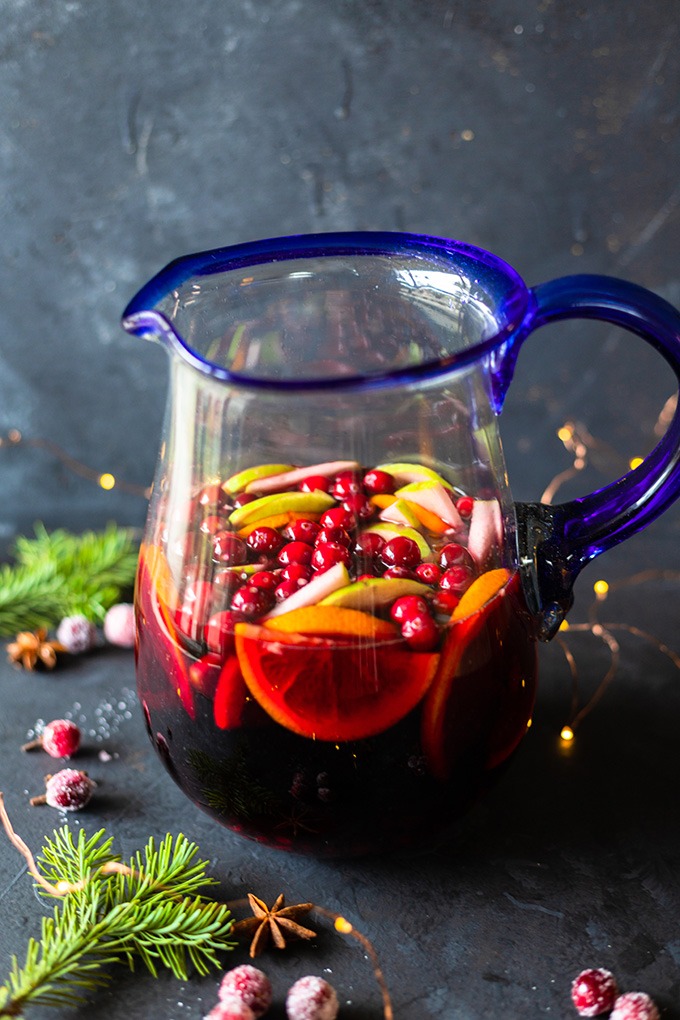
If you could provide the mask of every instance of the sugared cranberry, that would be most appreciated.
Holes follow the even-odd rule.
[[[46,778],[46,787],[45,794],[32,798],[30,802],[33,806],[45,803],[52,807],[67,811],[74,811],[82,809],[89,802],[96,784],[88,777],[87,773],[72,769],[64,769]]]
[[[457,595],[450,591],[439,590],[434,594],[431,601],[434,612],[439,615],[446,616],[450,616],[458,604],[460,599]]]
[[[362,478],[360,474],[354,471],[342,471],[333,480],[331,484],[330,491],[333,496],[340,501],[354,494],[362,493]]]
[[[211,616],[205,629],[205,640],[209,650],[223,657],[232,653],[234,649],[234,625],[245,617],[241,614],[232,610],[224,610]]]
[[[474,499],[469,496],[462,496],[456,500],[455,505],[461,517],[465,519],[471,516],[474,503]]]
[[[395,622],[400,623],[415,615],[428,614],[428,606],[426,602],[422,597],[415,595],[407,595],[399,598],[392,604],[390,611],[390,616]]]
[[[57,641],[71,654],[77,655],[90,650],[95,645],[97,633],[94,624],[82,614],[75,614],[63,618],[59,623],[56,634]]]
[[[342,508],[360,520],[365,521],[374,516],[376,512],[376,508],[363,493],[354,493],[343,499],[341,504]]]
[[[393,494],[395,487],[395,478],[387,472],[377,469],[373,469],[365,474],[363,478],[363,484],[365,491],[371,495],[388,494]]]
[[[262,588],[268,591],[273,591],[279,583],[281,578],[277,572],[266,570],[262,570],[254,572],[248,579],[248,584],[253,587]]]
[[[258,498],[255,494],[251,493],[243,492],[234,497],[233,502],[233,508],[239,508],[253,501]]]
[[[244,564],[247,559],[247,547],[245,542],[231,531],[224,531],[218,532],[212,537],[214,558],[223,564],[227,565],[236,566]]]
[[[291,523],[284,528],[283,534],[286,539],[290,541],[302,541],[313,546],[321,529],[319,524],[313,521],[305,519],[301,519]]]
[[[348,568],[351,563],[351,557],[348,549],[344,546],[334,542],[328,542],[317,545],[313,552],[311,562],[314,570],[320,573],[329,569],[337,563],[342,561]]]
[[[273,528],[266,526],[261,526],[253,529],[248,535],[246,541],[248,546],[255,554],[268,557],[273,557],[281,548],[284,543],[284,540],[279,533]]]
[[[69,758],[79,750],[81,739],[81,732],[79,727],[70,720],[59,719],[48,722],[39,738],[23,745],[22,750],[31,750],[37,748],[41,748],[53,758]]]
[[[436,585],[439,583],[442,573],[440,567],[433,563],[420,563],[414,569],[414,573],[417,578],[425,584]]]
[[[345,528],[337,526],[332,527],[325,527],[320,529],[316,541],[317,545],[330,542],[334,542],[349,548],[352,541],[351,537]]]
[[[312,567],[301,563],[292,563],[281,569],[280,574],[277,580],[277,585],[282,581],[295,581],[300,587],[310,580],[312,573]]]
[[[234,995],[243,1001],[252,1011],[256,1018],[261,1017],[270,1007],[272,1000],[272,987],[269,978],[260,970],[250,964],[243,964],[227,972],[222,979],[218,993],[220,1000]]]
[[[467,567],[461,566],[452,566],[443,573],[440,579],[440,589],[458,595],[462,594],[470,585],[472,578],[471,572]]]
[[[572,1002],[581,1017],[594,1017],[611,1010],[618,993],[618,987],[613,974],[604,968],[595,968],[582,971],[572,982],[571,991]]]
[[[285,544],[278,554],[277,561],[281,566],[285,567],[293,563],[304,564],[308,564],[312,556],[312,549],[308,543],[297,541]]]
[[[205,1017],[205,1020],[256,1020],[256,1016],[252,1009],[241,999],[236,994],[231,994],[221,999]]]
[[[336,992],[330,984],[320,977],[308,976],[300,979],[289,989],[286,999],[286,1014],[289,1020],[335,1020],[339,1010],[339,1004]]]
[[[257,588],[249,585],[245,585],[234,594],[231,604],[231,608],[234,612],[239,613],[247,620],[253,620],[263,615],[271,609],[274,602],[274,598],[271,592],[261,588]]]
[[[334,507],[322,513],[319,523],[322,528],[327,528],[337,526],[350,530],[354,527],[355,523],[354,515],[350,513],[342,507]]]
[[[427,611],[420,614],[409,615],[401,624],[402,635],[411,648],[417,651],[432,651],[439,642],[439,627]]]
[[[439,559],[439,564],[445,570],[453,566],[461,565],[470,563],[470,556],[464,546],[454,542],[449,542],[440,550]]]
[[[415,580],[415,574],[409,568],[400,566],[393,566],[385,569],[382,575],[385,578],[397,578]]]
[[[656,1005],[648,994],[641,992],[629,992],[618,997],[615,1001],[609,1020],[659,1020],[660,1014]]]
[[[328,478],[322,475],[310,475],[301,481],[298,486],[299,490],[305,492],[322,491],[327,493],[330,489],[330,482]]]
[[[405,567],[409,569],[414,567],[421,561],[420,551],[416,542],[409,538],[402,536],[398,536],[388,541],[382,549],[380,553],[380,558],[387,568],[394,566]]]

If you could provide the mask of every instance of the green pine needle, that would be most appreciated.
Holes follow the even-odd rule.
[[[52,885],[65,881],[76,888],[57,900],[51,916],[43,919],[40,939],[30,939],[22,965],[13,956],[9,977],[0,988],[0,1017],[23,1018],[26,1005],[77,1006],[110,981],[109,965],[122,962],[132,968],[139,959],[154,977],[160,968],[167,968],[179,979],[186,980],[192,968],[203,976],[221,965],[217,954],[234,946],[229,937],[233,923],[227,905],[203,898],[199,890],[215,883],[206,874],[207,863],[196,859],[197,847],[183,836],[166,836],[157,847],[153,839],[127,863],[128,873],[101,871],[107,864],[121,860],[110,851],[112,842],[101,829],[89,840],[81,830],[75,843],[66,825],[49,838],[36,863],[42,875]]]
[[[48,533],[42,524],[36,524],[34,538],[20,537],[15,544],[15,564],[0,566],[0,636],[12,636],[21,630],[33,630],[39,627],[55,627],[65,615],[82,614],[95,623],[101,623],[108,609],[133,587],[138,555],[138,543],[132,531],[112,524],[102,531],[89,531],[76,535],[62,529]]]

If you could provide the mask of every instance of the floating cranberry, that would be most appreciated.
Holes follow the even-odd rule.
[[[660,1020],[660,1014],[656,1005],[649,995],[643,992],[629,992],[618,997],[615,1001],[609,1020]]]
[[[370,560],[379,554],[385,544],[385,538],[374,532],[365,532],[358,535],[356,541],[354,549],[355,553],[365,559]]]
[[[440,590],[434,594],[431,601],[433,609],[437,614],[444,616],[450,616],[460,601],[459,597],[451,591]]]
[[[243,1001],[253,1012],[256,1018],[261,1017],[270,1007],[272,1000],[272,987],[268,977],[260,970],[249,964],[243,964],[227,972],[221,982],[218,995],[221,1000],[231,995],[235,995]]]
[[[350,513],[342,507],[334,507],[322,513],[319,523],[322,528],[338,526],[350,531],[355,525],[355,520],[354,515]]]
[[[209,650],[223,657],[231,654],[234,650],[234,625],[245,617],[239,613],[229,610],[224,610],[213,615],[209,620],[205,630],[205,640]]]
[[[274,595],[277,602],[281,602],[299,590],[300,587],[304,585],[305,581],[301,584],[299,580],[283,580],[276,588],[274,591]]]
[[[443,571],[435,563],[420,563],[414,569],[414,573],[417,578],[425,584],[434,585],[438,585]]]
[[[232,505],[229,496],[219,484],[213,484],[204,487],[198,494],[197,501],[200,506],[205,509],[212,509],[221,511],[230,509]]]
[[[312,555],[312,549],[308,543],[295,541],[285,544],[277,556],[277,562],[282,566],[287,566],[293,563],[306,564],[310,562]]]
[[[202,534],[212,536],[225,529],[226,520],[222,517],[214,514],[206,517],[200,523],[199,529]]]
[[[395,478],[387,472],[377,469],[373,469],[365,474],[363,478],[363,484],[365,491],[371,495],[386,494],[392,494],[395,489]]]
[[[343,545],[333,542],[328,542],[317,545],[313,552],[311,562],[314,570],[320,573],[329,569],[337,563],[342,561],[348,568],[351,563],[351,557],[348,549]]]
[[[412,539],[402,536],[398,536],[388,541],[382,549],[380,553],[380,557],[387,568],[395,566],[410,568],[414,567],[421,561],[420,552],[417,543]]]
[[[215,598],[219,598],[223,602],[231,599],[236,590],[242,585],[243,581],[241,576],[241,572],[228,569],[217,570],[213,577],[213,586]]]
[[[407,595],[399,598],[392,604],[390,611],[390,616],[395,622],[400,623],[415,615],[428,614],[428,605],[423,597],[415,595]]]
[[[284,537],[290,541],[302,541],[313,546],[321,529],[319,524],[313,521],[305,519],[301,519],[291,523],[284,528],[283,533]]]
[[[299,490],[305,492],[321,491],[328,492],[330,488],[330,482],[328,478],[322,475],[310,475],[301,481],[298,485]]]
[[[231,603],[231,608],[234,612],[239,613],[247,620],[253,620],[263,615],[271,609],[274,602],[272,593],[264,589],[245,585],[235,593]]]
[[[194,640],[198,639],[199,635],[203,628],[213,596],[213,587],[211,583],[201,580],[196,580],[186,585],[182,604],[177,615],[177,625],[181,632]]]
[[[338,500],[343,500],[354,494],[362,493],[362,479],[360,473],[353,471],[342,471],[333,479],[330,490],[331,494]]]
[[[461,496],[455,503],[456,508],[461,517],[465,519],[471,516],[474,504],[474,499],[469,496]]]
[[[310,566],[300,563],[292,563],[281,569],[279,578],[277,580],[277,585],[281,580],[288,581],[293,581],[297,582],[299,587],[308,582],[312,575],[312,570]]]
[[[256,572],[249,577],[248,582],[251,587],[262,588],[268,591],[273,591],[279,583],[281,578],[277,572],[266,570]]]
[[[407,567],[397,566],[393,566],[385,569],[382,575],[385,578],[397,578],[415,580],[415,575],[412,570],[408,569]]]
[[[437,624],[427,611],[420,614],[409,615],[401,624],[402,635],[410,647],[415,650],[424,652],[433,650],[439,642],[439,630]]]
[[[449,542],[440,550],[439,559],[439,564],[445,570],[453,566],[470,563],[470,556],[464,546],[454,542]]]
[[[237,509],[253,501],[258,498],[255,494],[251,493],[243,492],[234,497],[233,502],[233,507]]]
[[[326,527],[320,529],[316,540],[317,545],[330,542],[335,542],[349,548],[352,541],[351,537],[345,528],[336,526],[334,527]]]
[[[253,529],[248,535],[246,541],[248,546],[255,554],[272,557],[279,551],[284,543],[284,540],[279,533],[273,528],[266,526],[261,526]]]
[[[247,547],[245,542],[232,532],[225,530],[217,533],[213,537],[213,552],[214,558],[223,564],[227,565],[236,566],[244,564],[247,559]]]
[[[444,572],[439,582],[441,590],[452,592],[453,594],[460,595],[469,587],[472,577],[470,570],[466,567],[462,566],[452,566]]]
[[[357,576],[356,581],[364,581],[373,580],[378,575],[370,573],[362,573]]]
[[[356,517],[363,521],[367,520],[374,516],[376,512],[376,508],[363,493],[354,493],[342,500],[341,507]]]

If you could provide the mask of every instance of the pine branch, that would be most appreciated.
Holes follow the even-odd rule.
[[[29,942],[23,964],[13,957],[9,978],[0,989],[0,1017],[21,1017],[27,1004],[62,1006],[81,1004],[88,994],[109,982],[108,965],[125,962],[132,970],[139,959],[154,977],[162,966],[184,980],[192,967],[202,975],[221,965],[217,954],[234,946],[229,939],[232,923],[227,905],[205,899],[198,891],[214,882],[206,875],[207,862],[195,860],[198,848],[183,836],[166,836],[157,847],[153,839],[124,866],[111,851],[111,842],[102,829],[89,839],[80,830],[76,844],[66,825],[49,838],[37,860],[39,872],[54,888],[68,887],[68,893],[55,905],[52,917],[43,919],[41,938]]]

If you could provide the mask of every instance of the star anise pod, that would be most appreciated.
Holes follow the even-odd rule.
[[[259,898],[249,892],[248,900],[254,916],[236,923],[233,928],[234,934],[254,932],[249,951],[250,958],[256,958],[265,947],[270,937],[276,948],[282,949],[286,948],[286,937],[291,935],[305,939],[313,939],[317,933],[297,923],[298,918],[303,917],[313,908],[314,903],[303,903],[295,905],[285,906],[284,895],[280,895],[270,908]]]
[[[43,627],[33,632],[19,632],[14,642],[7,645],[8,660],[28,670],[34,670],[39,662],[48,669],[53,669],[57,661],[57,653],[65,651],[64,645],[57,641],[47,640],[47,631]]]

